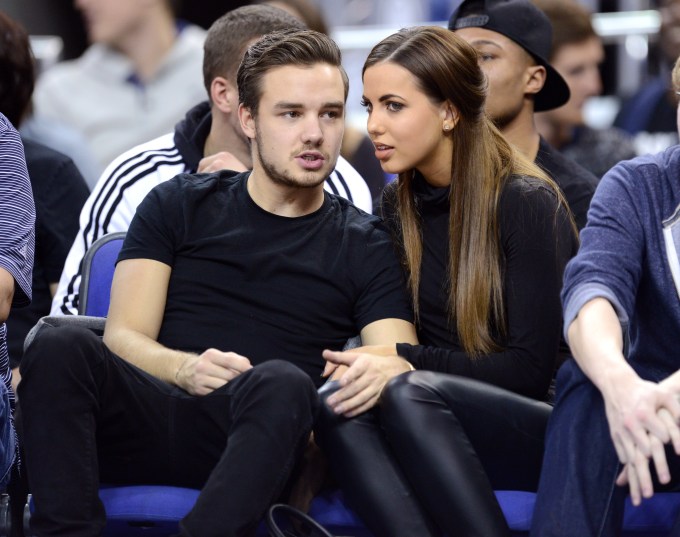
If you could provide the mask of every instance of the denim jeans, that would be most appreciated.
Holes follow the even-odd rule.
[[[257,366],[207,396],[195,397],[149,375],[115,355],[91,332],[77,328],[64,327],[44,329],[27,351],[21,363],[22,382],[19,391],[22,409],[23,439],[29,485],[36,505],[31,525],[37,535],[99,536],[105,523],[105,512],[97,494],[100,482],[116,484],[165,484],[203,489],[193,509],[180,523],[181,535],[198,537],[251,535],[268,506],[279,497],[308,438],[318,407],[318,396],[311,378],[289,362],[273,360]]]
[[[566,362],[558,372],[556,405],[549,421],[546,442],[546,448],[531,533],[534,537],[574,537],[612,537],[620,534],[623,520],[623,508],[628,489],[617,486],[615,482],[621,467],[611,438],[602,395],[572,359]],[[668,461],[675,480],[670,486],[661,487],[656,483],[655,490],[674,488],[677,483],[680,470],[679,458],[667,452]]]
[[[4,383],[0,382],[0,490],[4,490],[10,479],[12,467],[14,463],[16,455],[16,437],[11,418],[11,409],[8,391]]]

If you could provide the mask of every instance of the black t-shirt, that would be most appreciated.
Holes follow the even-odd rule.
[[[254,365],[270,359],[284,359],[304,369],[318,385],[324,364],[321,353],[324,348],[341,349],[347,340],[371,322],[388,317],[413,321],[401,271],[387,231],[379,219],[363,212],[344,199],[326,193],[322,207],[311,214],[296,218],[281,217],[263,210],[252,201],[246,188],[249,173],[222,172],[208,175],[181,175],[154,188],[139,207],[129,229],[119,259],[143,258],[157,260],[172,267],[163,321],[158,341],[169,348],[200,353],[210,347],[239,353],[249,358]]]
[[[554,371],[560,342],[561,316],[560,292],[564,267],[578,247],[565,210],[557,210],[556,196],[536,179],[524,177],[512,177],[502,192],[499,207],[499,222],[502,253],[504,303],[507,328],[505,339],[501,339],[496,329],[496,341],[504,349],[498,352],[472,357],[462,349],[455,326],[448,322],[447,292],[448,264],[449,188],[433,188],[421,177],[415,177],[414,190],[422,221],[423,249],[419,295],[420,320],[417,327],[420,346],[398,345],[398,353],[413,363],[416,368],[438,371],[475,378],[540,400],[545,397]],[[383,202],[384,217],[397,241],[401,244],[401,233],[395,213],[395,184],[386,186]]]

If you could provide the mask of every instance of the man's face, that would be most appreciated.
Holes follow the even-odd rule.
[[[345,93],[343,80],[339,68],[328,64],[319,63],[312,66],[285,66],[272,69],[265,73],[261,81],[261,95],[256,117],[252,116],[247,109],[240,109],[241,124],[247,136],[254,139],[254,154],[253,162],[255,172],[264,172],[273,183],[292,187],[311,188],[321,185],[334,168],[339,154],[344,128]]]
[[[565,79],[570,89],[571,97],[565,105],[545,113],[552,121],[570,127],[583,125],[583,108],[587,100],[601,93],[602,87],[599,66],[604,60],[604,52],[600,39],[594,36],[583,42],[564,45],[557,50],[551,62],[553,66]]]
[[[501,129],[513,121],[522,110],[528,74],[528,70],[534,62],[527,52],[518,44],[501,34],[484,28],[469,27],[456,30],[456,34],[470,44],[478,51],[480,67],[487,77],[488,81],[488,93],[486,103],[486,113],[496,124]]]
[[[147,10],[147,3],[139,0],[75,0],[75,7],[80,10],[86,25],[89,40],[93,43],[102,43],[114,46],[118,44],[141,23]]]

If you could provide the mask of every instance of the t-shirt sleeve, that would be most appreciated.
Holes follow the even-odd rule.
[[[355,266],[354,273],[360,275],[358,286],[358,298],[355,304],[355,321],[359,330],[363,329],[367,325],[378,320],[390,318],[399,318],[413,323],[413,314],[407,297],[404,278],[393,247],[389,234],[381,222],[376,221],[367,236],[363,238],[358,251],[359,255],[354,261]]]
[[[527,189],[507,188],[501,199],[500,221],[502,246],[505,258],[504,279],[504,294],[507,331],[502,351],[474,356],[457,350],[403,344],[398,346],[398,354],[406,358],[418,369],[426,369],[475,378],[533,398],[543,398],[548,390],[554,371],[560,342],[561,308],[559,296],[564,268],[568,260],[576,252],[576,240],[567,211],[557,205],[556,197],[544,187]]]
[[[122,248],[118,258],[118,262],[129,259],[150,259],[172,266],[174,262],[175,249],[178,242],[177,238],[181,233],[180,228],[183,224],[182,197],[182,180],[179,176],[152,189],[139,206],[136,213],[131,222]]]
[[[31,298],[31,287],[35,240],[35,210],[31,188],[26,167],[23,148],[19,135],[6,118],[0,113],[0,266],[11,274],[17,284],[13,300],[13,306],[27,305]]]

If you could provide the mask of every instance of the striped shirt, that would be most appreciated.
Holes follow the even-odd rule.
[[[29,304],[31,299],[31,286],[35,239],[35,211],[30,183],[25,163],[23,147],[18,133],[4,115],[0,114],[0,267],[9,273],[15,281],[15,287],[12,306],[21,306]],[[10,404],[14,409],[14,396],[11,386],[11,373],[6,342],[6,327],[3,321],[0,325],[0,379],[5,385],[10,396]]]
[[[194,165],[190,164],[191,158],[182,154],[176,143],[175,133],[169,133],[158,138],[134,148],[114,160],[106,169],[83,207],[80,217],[80,229],[68,255],[52,305],[51,315],[66,315],[78,313],[79,295],[83,258],[87,249],[100,237],[106,234],[127,230],[138,206],[151,189],[181,173],[195,173]],[[325,183],[325,190],[350,200],[358,207],[370,213],[372,208],[371,196],[367,184],[347,161],[340,157],[335,169]],[[198,144],[202,153],[203,144]]]

